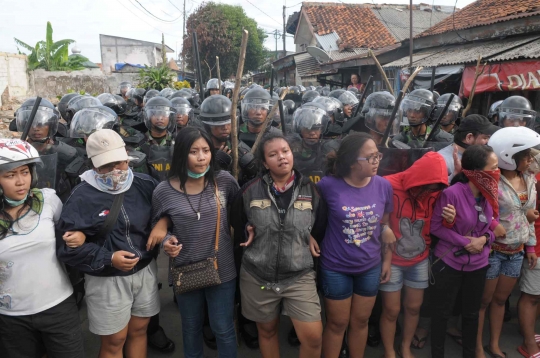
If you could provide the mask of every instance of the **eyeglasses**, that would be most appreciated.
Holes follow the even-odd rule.
[[[379,162],[382,160],[383,156],[383,154],[381,153],[377,153],[367,157],[359,157],[358,156],[357,161],[366,161],[370,164],[374,164]]]
[[[475,205],[475,210],[478,211],[478,220],[483,223],[487,223],[487,219],[485,215],[481,206],[477,205]]]

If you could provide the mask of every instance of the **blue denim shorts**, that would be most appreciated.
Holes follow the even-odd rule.
[[[488,261],[490,266],[488,270],[486,275],[486,279],[494,279],[498,278],[501,274],[508,277],[513,278],[517,278],[520,276],[524,253],[523,251],[510,255],[498,252],[499,251],[492,251],[489,256]]]
[[[326,298],[334,300],[343,300],[348,298],[355,294],[366,297],[372,297],[377,295],[380,279],[382,265],[379,264],[365,272],[356,275],[341,273],[321,268],[320,271],[321,284],[323,295]]]
[[[391,274],[390,281],[380,285],[379,290],[387,292],[395,292],[401,290],[404,285],[411,288],[418,289],[426,289],[429,284],[429,276],[428,272],[429,266],[429,261],[426,257],[426,259],[412,266],[407,267],[403,266],[391,265]]]

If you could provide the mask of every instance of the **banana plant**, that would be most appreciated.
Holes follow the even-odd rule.
[[[64,71],[84,69],[83,62],[89,60],[83,56],[76,56],[79,58],[70,61],[68,57],[68,46],[76,41],[69,39],[61,40],[54,42],[52,37],[53,31],[51,23],[47,21],[46,37],[45,41],[38,41],[34,47],[14,37],[14,39],[20,54],[24,54],[19,48],[19,46],[29,51],[31,54],[27,54],[28,60],[28,70],[40,69],[44,69],[47,71]]]
[[[177,75],[166,66],[161,66],[156,68],[145,66],[145,68],[139,71],[139,78],[138,80],[141,87],[154,89],[161,90],[168,87],[172,88],[177,77]]]

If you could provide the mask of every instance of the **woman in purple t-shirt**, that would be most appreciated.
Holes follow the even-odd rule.
[[[389,214],[393,209],[393,192],[390,183],[385,179],[376,175],[379,163],[382,156],[371,136],[365,133],[354,133],[344,138],[338,151],[329,156],[328,165],[330,175],[323,178],[317,185],[328,206],[328,223],[321,249],[321,283],[325,302],[327,321],[323,336],[323,353],[325,357],[338,357],[345,330],[349,326],[349,348],[352,356],[363,356],[368,333],[368,320],[375,302],[379,284],[389,281],[392,254],[389,247],[396,239],[388,225]]]

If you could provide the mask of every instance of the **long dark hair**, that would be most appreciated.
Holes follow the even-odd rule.
[[[342,141],[337,152],[335,151],[330,152],[327,157],[327,167],[326,174],[335,176],[341,178],[343,178],[349,175],[351,171],[351,167],[357,160],[358,154],[361,149],[368,140],[373,140],[372,136],[366,133],[360,132],[347,135]]]
[[[470,145],[464,152],[461,161],[462,169],[471,170],[482,170],[487,164],[488,157],[494,152],[491,146],[485,145]],[[468,183],[469,179],[461,172],[454,177],[451,182],[451,186],[452,185],[459,182],[462,183]],[[453,168],[450,168],[451,171]]]
[[[8,223],[7,227],[0,225],[0,240],[4,239],[7,235],[12,229],[15,221],[22,216],[27,207],[31,208],[34,202],[34,201],[38,201],[38,198],[33,195],[29,192],[27,197],[24,203],[21,207],[17,212],[15,219],[8,213],[6,209],[12,208],[4,199],[4,193],[2,189],[2,193],[0,197],[0,214],[2,220]],[[32,178],[32,183],[34,182],[33,177],[35,173],[35,164],[26,164],[30,171]],[[31,185],[30,190],[35,186]]]
[[[271,133],[264,134],[258,146],[255,154],[260,173],[263,174],[267,173],[268,171],[263,164],[265,161],[265,148],[266,144],[274,140],[278,139],[282,139],[288,144],[290,149],[291,145],[289,139],[280,132],[269,132]],[[294,162],[293,165],[294,168]]]
[[[214,183],[215,174],[220,170],[215,163],[215,149],[212,140],[206,132],[195,127],[185,127],[176,136],[175,141],[171,166],[168,176],[170,178],[178,178],[180,182],[180,188],[185,192],[185,184],[188,178],[188,157],[191,147],[196,140],[203,138],[207,143],[211,151],[211,159],[209,165],[209,169],[205,176],[206,181],[210,183]]]

